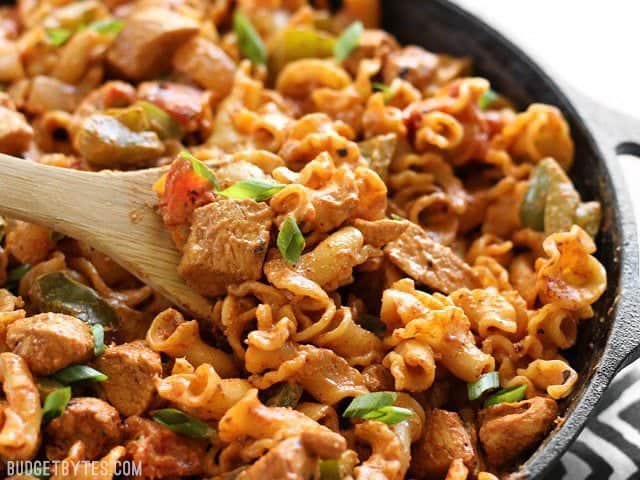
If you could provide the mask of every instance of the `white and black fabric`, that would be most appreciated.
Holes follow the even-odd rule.
[[[602,401],[597,407],[584,431],[546,479],[551,480],[640,480],[640,360],[624,370],[616,377],[606,393]]]

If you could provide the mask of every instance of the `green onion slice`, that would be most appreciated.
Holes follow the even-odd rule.
[[[321,460],[319,463],[320,476],[320,480],[341,480],[340,461],[337,459],[331,459],[327,460]]]
[[[111,18],[106,19],[98,20],[90,24],[88,28],[102,34],[118,34],[124,27],[124,23],[121,19]]]
[[[240,12],[236,12],[233,21],[234,30],[236,34],[239,48],[243,55],[255,64],[266,64],[267,60],[267,52],[264,44],[261,38],[247,17]]]
[[[362,416],[363,419],[380,421],[390,425],[394,425],[408,419],[413,413],[413,411],[409,409],[395,406],[386,406],[369,412]]]
[[[170,408],[153,411],[152,416],[153,420],[162,425],[179,434],[194,438],[209,438],[215,433],[211,427],[206,423],[179,410]]]
[[[217,190],[221,187],[220,186],[214,174],[202,161],[198,159],[187,151],[182,151],[179,156],[190,161],[194,172],[203,178],[209,181],[214,189]]]
[[[93,336],[94,340],[94,352],[95,356],[99,356],[103,354],[105,350],[104,337],[104,328],[101,324],[97,323],[91,326]]]
[[[391,406],[398,396],[395,392],[376,392],[374,393],[364,394],[354,398],[342,414],[343,417],[348,418],[362,418],[368,413],[384,407]]]
[[[48,394],[45,400],[42,412],[42,418],[45,423],[61,415],[65,409],[71,397],[71,387],[66,387],[60,388]]]
[[[381,83],[377,82],[373,82],[371,85],[374,91],[377,91],[387,93],[390,91],[390,87],[388,85]]]
[[[277,245],[280,252],[287,261],[293,264],[297,262],[305,246],[305,240],[295,220],[292,216],[288,216],[283,224],[277,238]]]
[[[467,388],[468,396],[469,400],[475,400],[481,397],[484,393],[488,391],[500,387],[499,373],[494,371],[485,374],[480,377],[477,381],[467,384]]]
[[[410,409],[394,406],[393,403],[397,397],[397,393],[393,392],[376,392],[358,396],[352,400],[348,407],[344,411],[342,416],[348,418],[361,418],[367,420],[374,420],[383,422],[392,425],[399,423],[409,418],[414,413]]]
[[[267,200],[287,186],[286,185],[257,179],[248,179],[236,183],[228,188],[218,192],[219,194],[232,199],[252,199],[256,201],[263,201]]]
[[[385,84],[377,82],[373,82],[371,85],[374,91],[381,92],[382,92],[384,97],[385,102],[389,101],[393,98],[394,94],[391,90],[391,87]]]
[[[482,94],[478,101],[478,105],[481,110],[485,110],[489,108],[498,98],[498,94],[493,90],[489,89]]]
[[[502,403],[513,403],[521,401],[524,397],[528,386],[524,384],[519,386],[508,389],[504,389],[497,392],[488,397],[487,398],[484,403],[484,408],[494,405]]]
[[[45,30],[45,32],[48,42],[52,45],[57,47],[65,44],[70,38],[73,34],[73,31],[68,29],[62,28],[53,28]]]
[[[86,365],[74,365],[63,369],[53,374],[53,378],[65,385],[67,385],[83,381],[102,382],[108,380],[108,376],[99,371],[92,368]]]
[[[358,21],[353,23],[342,32],[335,45],[334,50],[335,58],[340,62],[342,62],[348,58],[358,45],[363,30],[363,26],[362,22]]]

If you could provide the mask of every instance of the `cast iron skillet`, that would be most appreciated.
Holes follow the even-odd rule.
[[[624,117],[592,102],[576,93],[560,88],[544,71],[512,43],[482,21],[446,0],[383,0],[384,28],[394,34],[402,44],[420,45],[432,51],[472,57],[474,64],[474,73],[490,79],[493,88],[514,100],[521,109],[534,102],[548,103],[560,108],[568,120],[576,146],[575,162],[570,174],[583,199],[600,200],[604,208],[603,226],[597,240],[597,256],[608,271],[608,289],[595,306],[596,317],[581,324],[578,342],[568,355],[579,374],[579,383],[574,393],[565,403],[565,421],[553,431],[511,478],[541,479],[566,450],[585,425],[587,419],[615,374],[624,366],[640,356],[640,314],[638,249],[635,222],[631,203],[626,191],[616,154],[628,153],[640,156],[640,121]]]
[[[568,355],[580,375],[579,385],[565,404],[565,421],[554,430],[512,478],[541,479],[570,445],[585,425],[587,419],[615,374],[624,366],[640,356],[640,292],[638,253],[635,222],[632,208],[615,155],[625,153],[640,156],[640,121],[624,117],[592,102],[576,93],[559,87],[547,74],[518,48],[484,22],[445,0],[383,0],[384,28],[392,33],[404,44],[417,44],[433,51],[473,57],[474,72],[491,80],[493,88],[514,100],[521,109],[534,102],[548,103],[559,107],[569,121],[576,146],[576,157],[571,176],[583,198],[600,200],[604,207],[603,227],[597,239],[598,257],[608,271],[608,289],[595,307],[596,317],[581,324],[578,344]],[[6,0],[0,0],[0,5],[14,3]]]

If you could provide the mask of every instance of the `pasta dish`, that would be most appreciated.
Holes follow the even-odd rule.
[[[157,212],[181,255],[178,271],[188,285],[214,304],[211,318],[191,318],[93,247],[35,224],[0,217],[0,473],[9,478],[95,479],[150,478],[372,480],[497,480],[513,472],[557,425],[579,376],[565,356],[607,285],[607,273],[595,255],[602,205],[580,197],[569,176],[575,149],[564,114],[554,106],[536,103],[522,109],[491,88],[490,80],[473,75],[471,60],[401,44],[381,28],[378,0],[137,0],[20,0],[0,11],[0,152],[59,168],[132,170],[165,166],[152,186]],[[127,462],[138,469],[130,475],[119,469]]]

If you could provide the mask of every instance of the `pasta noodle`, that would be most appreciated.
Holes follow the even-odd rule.
[[[221,379],[212,366],[206,363],[202,364],[195,369],[185,361],[186,365],[181,365],[178,370],[174,367],[172,375],[158,381],[156,386],[159,396],[175,404],[183,410],[205,420],[219,419],[251,388],[247,381],[235,378]]]
[[[233,360],[225,353],[208,345],[200,339],[198,323],[194,320],[186,322],[180,313],[172,309],[168,309],[156,316],[147,333],[147,341],[152,349],[177,357],[184,357],[196,367],[207,363],[214,367],[224,378],[234,376],[237,371]]]
[[[36,387],[32,376],[24,360],[19,356],[9,352],[0,353],[0,379],[6,398],[6,404],[2,406],[2,424],[0,430],[0,456],[6,460],[27,460],[33,457],[40,445],[40,423],[42,418],[39,393]]]

